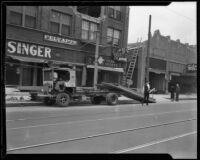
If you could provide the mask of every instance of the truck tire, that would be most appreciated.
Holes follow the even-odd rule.
[[[118,95],[115,93],[108,93],[106,96],[106,101],[108,105],[116,105],[118,102]]]
[[[70,101],[70,98],[68,94],[66,93],[58,93],[58,95],[56,97],[56,104],[61,107],[67,107]]]
[[[55,100],[51,99],[47,97],[45,97],[44,100],[44,104],[47,105],[51,105],[55,104]]]
[[[91,103],[94,104],[100,104],[102,102],[103,98],[100,96],[94,96],[96,97],[91,97]]]

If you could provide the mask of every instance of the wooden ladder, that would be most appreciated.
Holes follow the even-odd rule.
[[[133,51],[130,51],[134,53],[131,54],[131,61],[129,63],[128,68],[126,73],[125,71],[122,77],[121,82],[122,86],[127,86],[129,88],[131,84],[127,82],[132,81],[133,74],[135,67],[137,59],[137,56],[139,52],[141,49],[141,47],[135,47],[137,48],[130,49],[128,49]]]

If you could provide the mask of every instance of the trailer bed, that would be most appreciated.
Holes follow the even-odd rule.
[[[143,94],[133,90],[129,88],[123,87],[123,86],[111,83],[107,83],[103,82],[97,86],[99,86],[99,87],[103,89],[107,89],[114,92],[119,92],[123,95],[129,98],[142,102],[144,97],[144,95]],[[156,100],[150,97],[149,98],[149,102],[151,103],[155,103],[156,101]]]

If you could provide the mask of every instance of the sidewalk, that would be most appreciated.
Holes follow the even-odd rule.
[[[5,103],[6,107],[19,107],[32,106],[45,105],[41,102],[43,101],[39,101],[23,100],[16,100],[14,101],[6,101]],[[156,103],[160,103],[171,102],[170,95],[171,94],[156,94],[152,95],[152,94],[149,96],[155,99],[156,99]],[[182,100],[196,100],[197,98],[197,94],[180,94],[179,98],[180,102]],[[131,99],[124,96],[120,96],[119,98],[119,102],[122,104],[127,104],[132,103],[130,104],[136,103],[134,104],[142,103]]]

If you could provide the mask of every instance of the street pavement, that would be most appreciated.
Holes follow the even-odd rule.
[[[160,96],[158,103],[152,103],[148,106],[137,103],[124,103],[113,106],[109,106],[105,104],[98,105],[84,104],[75,104],[70,107],[61,108],[54,106],[50,107],[42,105],[25,107],[6,107],[7,141],[8,154],[11,153],[167,153],[171,154],[173,158],[196,158],[197,154],[197,141],[196,137],[197,125],[196,119],[197,113],[197,100],[181,100],[178,102],[172,102],[166,94],[166,97]],[[128,101],[130,100],[124,97],[120,97],[122,101]]]

